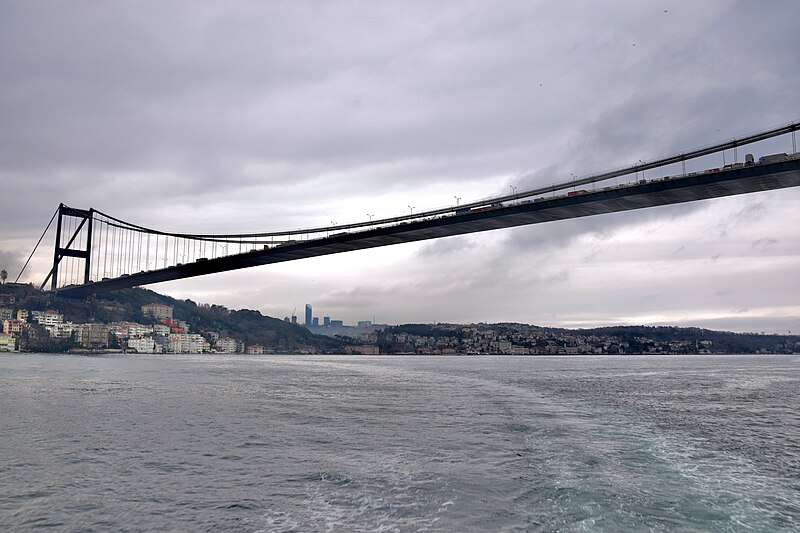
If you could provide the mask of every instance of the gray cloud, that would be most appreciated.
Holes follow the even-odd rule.
[[[518,228],[511,231],[505,245],[511,249],[521,249],[548,253],[555,249],[570,247],[576,240],[588,235],[600,239],[609,239],[617,230],[649,222],[662,220],[675,221],[687,215],[701,211],[707,207],[702,204],[679,204],[635,211],[627,213],[616,213],[583,218],[573,219]]]
[[[751,244],[752,247],[761,249],[765,249],[769,247],[774,246],[778,244],[778,240],[769,238],[763,238],[753,241]]]
[[[17,276],[19,275],[24,263],[24,260],[18,253],[6,251],[0,249],[0,270],[6,270],[8,274],[7,282],[12,282],[16,280]]]
[[[513,2],[496,5],[478,1],[434,6],[426,2],[391,4],[293,2],[289,4],[186,2],[54,6],[48,2],[0,2],[0,181],[3,185],[0,249],[25,257],[58,203],[97,208],[136,223],[176,231],[265,231],[399,214],[410,205],[432,207],[508,192],[509,186],[532,187],[654,158],[794,119],[800,72],[794,33],[800,9],[792,0],[773,1],[768,10],[754,2],[670,2],[666,14],[662,5],[582,2]],[[395,249],[381,271],[365,268],[357,281],[346,275],[384,253],[313,263],[326,274],[310,285],[286,274],[286,286],[254,291],[246,285],[259,274],[165,285],[165,290],[196,292],[252,308],[291,309],[294,299],[315,299],[344,315],[361,316],[371,306],[402,321],[424,317],[533,319],[525,302],[553,308],[553,321],[566,320],[565,295],[581,288],[610,257],[639,261],[642,272],[660,272],[650,282],[690,287],[669,277],[662,247],[676,266],[718,255],[715,267],[734,257],[764,259],[765,251],[791,259],[800,256],[798,238],[775,220],[792,221],[798,193],[787,191],[737,203],[723,200],[558,222]],[[629,316],[679,305],[666,299],[641,300],[626,296]],[[624,245],[624,235],[657,225],[660,233],[634,245]],[[788,151],[786,138],[751,147],[755,154]],[[765,287],[774,301],[796,301],[798,292]],[[712,158],[690,164],[689,170],[722,165]],[[600,302],[620,300],[610,291],[593,296]],[[675,301],[692,297],[676,287]],[[700,231],[716,236],[712,242],[697,238]]]
[[[452,238],[439,239],[426,242],[421,246],[417,253],[421,257],[443,255],[449,255],[458,252],[462,254],[470,252],[475,246],[468,237],[450,237]]]
[[[719,223],[718,230],[720,236],[725,237],[731,229],[741,225],[750,223],[755,219],[763,215],[766,208],[764,202],[751,202]]]

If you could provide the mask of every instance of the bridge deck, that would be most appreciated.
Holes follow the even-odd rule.
[[[94,293],[121,289],[251,267],[396,244],[587,216],[791,187],[800,185],[800,158],[788,161],[651,181],[596,190],[573,196],[565,196],[524,201],[484,210],[449,215],[311,240],[289,243],[266,250],[260,250],[125,276],[78,286],[69,286],[58,290],[59,295],[69,297],[84,297]]]

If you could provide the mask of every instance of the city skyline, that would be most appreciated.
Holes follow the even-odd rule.
[[[0,265],[13,281],[58,203],[102,210],[129,221],[168,231],[213,233],[278,230],[358,221],[449,205],[563,180],[686,150],[800,118],[795,89],[800,83],[793,28],[800,6],[787,0],[769,6],[723,0],[715,3],[668,2],[664,5],[576,2],[561,7],[544,2],[496,5],[478,2],[455,6],[296,3],[288,6],[173,2],[145,12],[133,6],[76,5],[62,11],[41,3],[3,3],[0,93],[0,177],[4,181]],[[177,297],[257,310],[274,317],[290,316],[296,302],[310,302],[350,324],[374,315],[384,322],[517,322],[547,326],[582,327],[619,324],[670,324],[739,331],[800,332],[800,209],[800,189],[791,189],[395,246],[156,285],[152,289]],[[740,150],[736,157],[791,151],[791,143],[784,138]],[[29,281],[41,282],[53,257],[47,252],[33,260]],[[715,159],[697,165],[722,166]]]
[[[359,319],[350,324],[346,324],[343,320],[334,317],[327,313],[321,316],[323,322],[319,324],[320,315],[314,315],[313,310],[313,305],[308,302],[305,306],[303,326],[310,329],[323,327],[324,328],[332,327],[336,328],[357,326],[358,327],[364,327],[365,324],[370,325],[376,322],[374,316],[371,320]],[[292,323],[297,323],[297,316],[293,313],[292,315],[283,316],[283,320]]]

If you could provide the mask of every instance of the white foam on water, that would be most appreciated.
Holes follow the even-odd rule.
[[[716,528],[733,531],[800,531],[800,523],[797,518],[800,514],[800,505],[796,489],[792,485],[792,480],[778,477],[771,473],[762,472],[753,461],[734,453],[714,450],[705,442],[663,432],[654,436],[651,452],[690,484],[700,502],[711,510],[727,517],[727,523],[719,523]]]
[[[456,504],[452,498],[443,503],[440,495],[445,494],[452,497],[443,480],[413,471],[401,457],[387,458],[361,464],[338,464],[339,470],[322,472],[310,478],[305,487],[306,495],[298,509],[290,513],[269,513],[264,516],[265,532],[274,533],[287,533],[291,531],[341,531],[386,533],[404,531],[428,531],[438,520],[437,511]]]
[[[264,514],[262,518],[264,521],[264,528],[255,531],[254,533],[288,533],[300,531],[300,524],[285,512],[281,511],[271,511]]]

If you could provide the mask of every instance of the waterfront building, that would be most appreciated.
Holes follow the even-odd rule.
[[[110,326],[106,324],[76,324],[74,327],[75,339],[80,345],[86,348],[107,348],[109,344],[109,340]]]
[[[171,353],[201,353],[207,349],[208,344],[202,336],[198,334],[180,333],[171,333],[168,337],[168,351]]]
[[[224,337],[218,339],[214,346],[215,350],[220,353],[238,353],[238,343],[236,339]]]
[[[127,341],[127,345],[128,349],[136,352],[137,353],[161,353],[161,346],[154,341],[153,337],[141,337],[139,338],[129,338]]]
[[[0,336],[0,352],[12,352],[16,351],[16,338],[14,335],[2,333]]]
[[[345,349],[350,353],[365,355],[379,355],[379,347],[372,345],[359,345],[355,346],[350,346]]]

